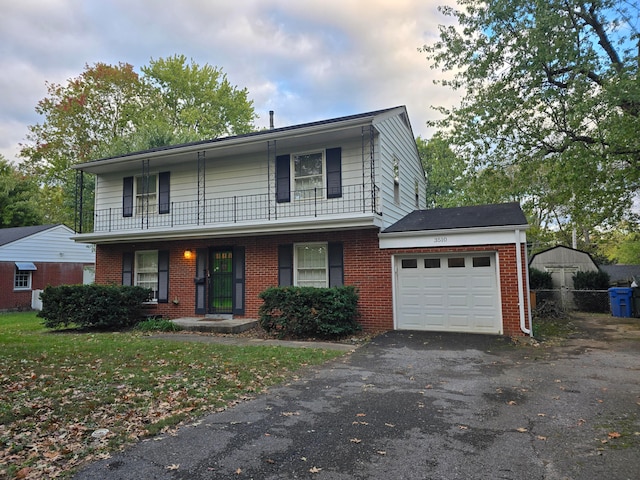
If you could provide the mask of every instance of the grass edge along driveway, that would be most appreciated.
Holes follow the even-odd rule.
[[[181,422],[229,407],[293,376],[295,371],[303,367],[320,364],[345,353],[336,351],[265,346],[237,346],[152,339],[136,332],[79,333],[49,331],[42,326],[42,320],[33,312],[0,314],[0,478],[66,478],[76,468],[92,459],[108,457],[110,453],[141,438],[169,430]]]

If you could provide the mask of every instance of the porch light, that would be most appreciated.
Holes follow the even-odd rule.
[[[193,259],[193,251],[190,249],[186,249],[183,254],[184,258],[188,260],[190,260],[192,257]]]

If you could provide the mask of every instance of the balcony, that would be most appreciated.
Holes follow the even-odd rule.
[[[123,216],[123,208],[111,208],[81,213],[82,220],[78,233],[103,233],[148,230],[161,230],[179,227],[208,226],[236,224],[251,222],[267,222],[286,218],[299,219],[336,215],[363,214],[370,213],[379,215],[379,190],[377,186],[351,185],[342,187],[342,197],[327,199],[325,189],[319,188],[301,191],[291,191],[291,202],[277,203],[274,195],[262,194],[213,198],[171,203],[169,213],[159,215],[157,205],[152,203],[137,206],[133,216]]]

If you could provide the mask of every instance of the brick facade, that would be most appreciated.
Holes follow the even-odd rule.
[[[185,259],[182,253],[187,249],[216,248],[240,246],[245,248],[245,318],[256,318],[261,301],[258,296],[266,287],[278,285],[278,245],[300,242],[342,242],[344,250],[344,284],[356,286],[360,295],[361,324],[369,330],[393,329],[392,255],[403,253],[448,253],[478,251],[496,251],[499,259],[503,322],[505,335],[514,336],[522,335],[519,325],[518,291],[517,283],[515,245],[485,245],[474,247],[456,247],[401,250],[380,250],[377,229],[368,229],[306,234],[295,234],[219,239],[187,240],[116,245],[98,245],[96,253],[96,283],[109,283],[120,284],[122,280],[122,252],[169,249],[169,302],[155,306],[155,312],[171,318],[193,317],[195,308],[195,258]],[[523,278],[526,274],[526,259],[523,245]]]
[[[14,283],[15,263],[11,262],[0,262],[0,306],[0,310],[23,310],[31,308],[32,290],[43,289],[48,285],[55,286],[67,284],[81,284],[83,281],[83,271],[85,264],[81,263],[56,263],[34,262],[37,270],[32,272],[31,285],[31,289],[27,290],[14,290]]]

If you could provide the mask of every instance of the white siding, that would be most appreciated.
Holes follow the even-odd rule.
[[[58,225],[25,238],[0,246],[0,261],[17,262],[15,261],[34,262],[63,263],[95,263],[95,254],[91,245],[79,244],[74,242],[71,238],[74,234],[72,230],[63,225]]]
[[[425,178],[411,129],[402,119],[399,115],[384,119],[374,125],[380,133],[378,149],[377,172],[377,181],[380,188],[380,196],[385,228],[398,221],[413,210],[425,208]],[[393,165],[394,157],[398,159],[399,167],[399,175],[400,201],[398,205],[394,200],[394,178]],[[419,200],[419,208],[416,208],[415,197],[415,181],[418,181]]]

